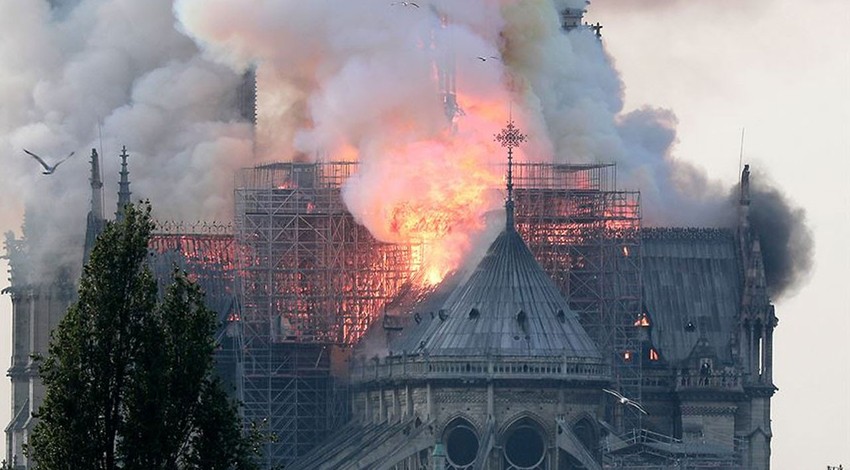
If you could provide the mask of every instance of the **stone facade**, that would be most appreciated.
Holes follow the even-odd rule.
[[[67,276],[59,273],[53,283],[41,284],[17,284],[8,290],[12,300],[12,326],[13,348],[11,366],[7,373],[11,380],[12,390],[11,402],[12,420],[6,428],[7,449],[5,459],[17,468],[28,468],[28,461],[23,452],[23,448],[36,422],[32,417],[43,401],[44,389],[38,374],[38,365],[35,361],[35,357],[47,355],[50,333],[64,315],[73,297],[73,288]]]

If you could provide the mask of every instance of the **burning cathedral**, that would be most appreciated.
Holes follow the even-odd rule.
[[[504,204],[485,215],[494,232],[487,249],[450,269],[434,269],[434,238],[388,241],[367,229],[344,198],[361,165],[352,161],[270,163],[243,169],[235,175],[233,224],[161,223],[150,244],[150,265],[158,276],[166,277],[175,263],[190,273],[204,288],[208,305],[219,314],[217,371],[231,386],[246,422],[261,423],[278,438],[264,445],[262,461],[266,468],[306,469],[469,470],[519,470],[689,468],[768,469],[770,465],[773,329],[778,324],[769,295],[761,239],[752,227],[750,169],[744,166],[730,213],[735,222],[727,228],[644,227],[640,192],[618,188],[616,164],[513,161],[514,152],[528,140],[511,120],[496,136],[499,163],[491,169],[485,193]],[[13,313],[12,420],[6,428],[7,460],[24,469],[30,466],[22,452],[43,394],[31,355],[46,352],[49,333],[74,297],[74,267],[41,277],[28,270],[29,242],[7,235],[6,251],[10,264]],[[98,154],[91,152],[91,203],[85,244],[88,249],[105,222]],[[451,71],[445,64],[437,69],[444,112],[453,123],[462,115]],[[583,8],[561,10],[564,31],[594,35],[594,28],[582,23]],[[255,120],[254,74],[247,73],[239,95],[243,117]],[[117,217],[130,198],[128,152],[122,152]],[[443,222],[414,218],[412,222],[448,240],[453,235]],[[397,207],[391,228],[408,223],[416,208]]]

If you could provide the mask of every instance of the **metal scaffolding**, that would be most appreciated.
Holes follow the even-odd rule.
[[[614,385],[624,395],[636,400],[641,399],[641,347],[635,322],[641,313],[641,219],[639,193],[618,191],[616,187],[616,166],[608,164],[568,165],[527,163],[514,165],[514,175],[517,228],[541,265],[554,281],[579,316],[582,324],[610,361],[614,375]],[[609,418],[622,432],[640,428],[640,414],[630,409],[623,415],[624,407],[609,407]]]
[[[354,344],[415,270],[411,247],[378,242],[345,208],[341,196],[341,187],[357,165],[350,163],[281,163],[246,169],[238,174],[235,185],[236,219],[236,239],[240,249],[239,259],[241,314],[238,323],[242,354],[241,388],[245,419],[265,423],[278,438],[265,449],[266,465],[286,465],[315,445],[334,425],[334,419],[345,419],[332,413],[334,392],[330,369],[333,346]]]
[[[235,228],[162,224],[151,242],[154,269],[159,279],[167,279],[175,264],[198,280],[208,295],[207,304],[218,312],[223,325],[219,335],[220,350],[217,359],[219,373],[232,380],[247,422],[265,425],[278,439],[266,445],[264,465],[286,465],[305,453],[347,417],[332,376],[334,350],[356,343],[387,303],[391,302],[417,270],[422,246],[380,243],[347,211],[341,198],[341,187],[357,167],[355,163],[280,163],[242,170],[235,180]],[[640,400],[640,347],[634,322],[641,312],[640,209],[638,193],[616,191],[616,168],[612,165],[516,164],[514,170],[517,227],[534,254],[579,315],[583,324],[614,365],[616,387],[625,395]],[[624,430],[639,428],[638,416],[608,416]]]
[[[231,226],[204,223],[190,224],[165,222],[158,223],[149,243],[149,264],[162,289],[171,279],[174,268],[185,271],[204,290],[206,306],[218,314],[217,345],[215,360],[216,373],[230,389],[231,394],[238,397],[240,384],[238,376],[239,347],[233,321],[239,316],[239,305],[237,295],[236,246]]]

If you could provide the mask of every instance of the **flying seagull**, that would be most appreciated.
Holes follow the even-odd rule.
[[[476,58],[481,61],[484,62],[491,59],[498,60],[500,60],[500,58],[495,56],[490,56],[486,57],[482,56],[477,56]]]
[[[418,4],[413,2],[402,1],[400,2],[395,2],[390,5],[399,5],[407,7],[407,6],[411,6],[416,8],[420,8]]]
[[[41,165],[45,171],[41,172],[45,175],[51,175],[56,170],[59,165],[69,158],[74,155],[73,150],[69,155],[52,166],[47,164],[42,158],[35,154],[25,149],[22,150],[26,153],[36,159]]]
[[[648,414],[646,410],[639,403],[627,398],[621,394],[615,391],[608,389],[603,388],[603,391],[612,395],[616,397],[620,404],[633,407],[644,414]]]

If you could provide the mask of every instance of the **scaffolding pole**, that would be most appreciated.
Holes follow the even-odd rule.
[[[537,260],[554,281],[579,317],[582,324],[603,352],[612,367],[614,386],[624,395],[638,402],[641,398],[641,364],[643,360],[635,321],[641,313],[642,304],[641,263],[641,218],[639,193],[618,191],[616,187],[616,166],[609,164],[590,164],[584,165],[527,163],[515,165],[514,170],[517,227]],[[607,410],[608,419],[623,433],[640,428],[640,413],[623,407],[609,406]]]
[[[329,357],[335,346],[354,344],[411,275],[413,268],[411,247],[378,242],[346,209],[341,198],[341,187],[357,166],[351,163],[279,163],[243,170],[237,177],[235,188],[237,242],[240,247],[239,265],[242,306],[240,330],[243,356],[242,385],[244,415],[248,422],[265,422],[278,439],[265,447],[266,466],[287,465],[305,453],[331,430],[335,417],[327,415],[336,409]]]

